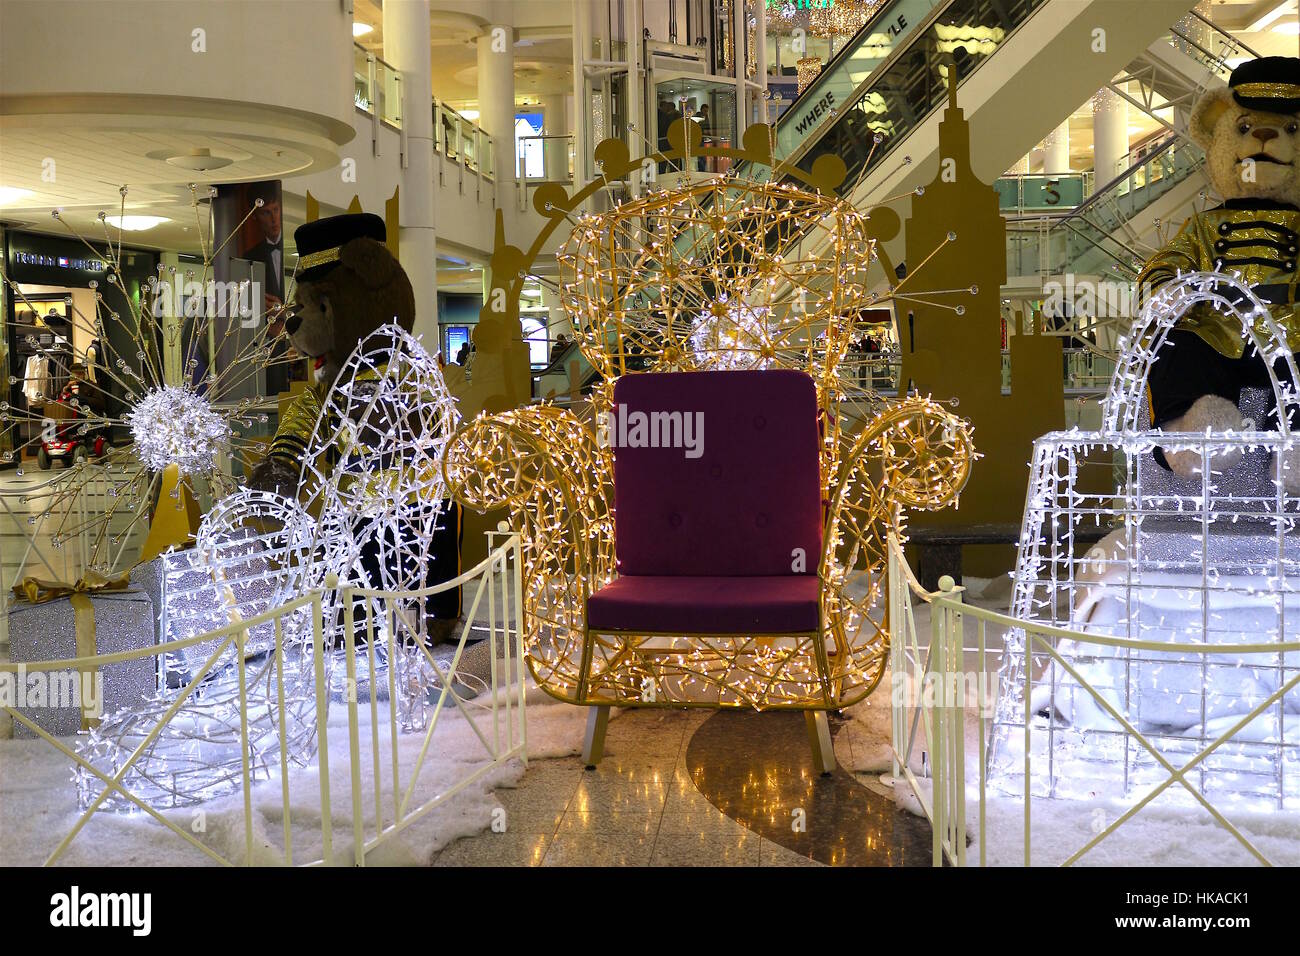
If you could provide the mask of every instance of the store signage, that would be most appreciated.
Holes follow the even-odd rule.
[[[19,264],[69,269],[87,272],[104,272],[107,264],[102,260],[86,258],[46,255],[48,254],[18,251],[13,253],[13,261]]]
[[[796,131],[801,134],[805,132],[819,121],[821,117],[830,112],[835,103],[835,95],[833,91],[827,91],[805,114],[796,126]]]

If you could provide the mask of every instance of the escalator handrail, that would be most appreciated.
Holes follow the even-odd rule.
[[[533,373],[534,377],[538,377],[550,374],[557,374],[561,372],[567,372],[567,364],[569,360],[578,349],[578,344],[576,340],[570,342],[563,352],[556,358],[548,363],[545,367]]]
[[[1074,218],[1084,216],[1095,205],[1101,202],[1104,196],[1132,178],[1136,171],[1148,165],[1165,154],[1182,139],[1181,134],[1171,133],[1163,144],[1139,161],[1093,192],[1088,198],[1066,214],[1061,220],[1063,224]]]

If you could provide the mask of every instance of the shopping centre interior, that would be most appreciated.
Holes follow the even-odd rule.
[[[1300,628],[1299,437],[1291,448],[1300,186],[1300,8],[1289,0],[0,0],[0,818],[0,865],[332,863],[456,866],[928,866],[1300,864]]]

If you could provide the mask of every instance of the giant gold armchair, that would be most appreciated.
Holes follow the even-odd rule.
[[[879,615],[888,531],[901,525],[905,508],[936,509],[955,502],[975,457],[967,424],[924,397],[869,402],[870,413],[853,415],[839,369],[853,335],[852,320],[871,300],[864,283],[873,252],[864,216],[833,197],[789,187],[727,178],[650,195],[580,221],[559,256],[566,303],[583,353],[602,378],[586,402],[571,409],[543,403],[468,420],[452,438],[443,462],[450,492],[468,508],[510,508],[523,532],[524,635],[528,664],[540,687],[562,700],[593,707],[584,754],[589,765],[600,760],[609,706],[718,707],[804,710],[819,770],[834,768],[825,714],[869,695],[884,674],[889,624]],[[629,417],[639,414],[665,437],[696,413],[704,425],[700,449],[672,447],[645,432],[629,441]]]

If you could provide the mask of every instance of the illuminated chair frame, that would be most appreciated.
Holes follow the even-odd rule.
[[[849,419],[839,367],[856,333],[852,319],[874,301],[864,283],[875,252],[864,215],[825,192],[728,176],[655,192],[600,215],[582,217],[559,255],[564,298],[582,353],[603,378],[590,395],[587,419],[553,404],[531,405],[468,420],[450,441],[443,463],[450,494],[478,511],[507,507],[520,526],[523,542],[525,660],[538,684],[557,699],[593,708],[583,755],[589,766],[599,762],[610,705],[805,710],[819,771],[834,769],[826,712],[863,700],[879,683],[889,653],[888,623],[871,614],[882,602],[889,530],[901,531],[904,508],[935,510],[956,502],[975,456],[968,425],[937,403],[918,397],[876,404],[880,411],[864,422]],[[742,368],[796,369],[812,376],[821,420],[820,474],[824,501],[817,631],[797,634],[755,635],[601,633],[586,626],[588,599],[617,576],[613,511],[613,450],[598,437],[621,375]],[[831,253],[802,259],[802,241],[816,229],[829,236]]]

